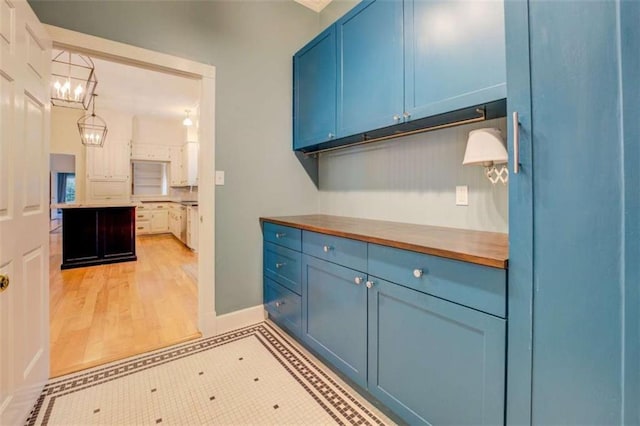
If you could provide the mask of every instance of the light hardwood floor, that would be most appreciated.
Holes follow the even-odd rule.
[[[202,336],[197,329],[197,282],[185,270],[191,270],[197,261],[197,256],[170,235],[141,236],[137,238],[137,249],[138,261],[73,269],[61,271],[61,235],[59,230],[50,234],[50,335],[51,363],[50,376],[55,377]]]

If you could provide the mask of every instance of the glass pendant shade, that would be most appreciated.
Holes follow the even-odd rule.
[[[95,114],[95,100],[94,98],[92,114],[83,116],[78,120],[77,125],[83,145],[90,147],[102,147],[105,141],[107,134],[107,126],[105,121],[100,117]],[[98,96],[94,94],[93,97]]]
[[[86,56],[66,51],[61,51],[55,54],[52,61],[51,76],[51,105],[71,108],[88,110],[97,84],[94,65],[92,60]]]

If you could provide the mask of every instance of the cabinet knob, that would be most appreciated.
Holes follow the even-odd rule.
[[[396,122],[398,122],[401,118],[401,116],[396,114],[396,115],[393,116],[393,120]]]
[[[332,133],[329,133],[328,135],[328,139],[334,139],[335,137],[336,136]]]
[[[411,116],[411,113],[407,112],[405,112],[404,111],[403,116],[405,120],[409,120]]]
[[[275,303],[276,307],[280,307],[286,303],[283,301],[278,301]]]
[[[419,278],[423,276],[423,270],[421,269],[414,269],[413,271],[413,275],[415,278]]]
[[[323,248],[323,252],[325,253],[329,253],[333,248],[333,247],[326,245],[324,245]]]
[[[366,286],[369,290],[370,289],[374,286],[374,282],[372,281],[368,281],[366,282]]]
[[[363,283],[364,279],[363,277],[357,276],[354,280],[355,284],[359,285]]]
[[[275,235],[277,239],[278,239],[282,238],[286,236],[286,233],[282,232],[284,233],[276,233]]]
[[[286,265],[287,264],[283,262],[281,263],[276,263],[275,265],[276,269],[279,269]]]

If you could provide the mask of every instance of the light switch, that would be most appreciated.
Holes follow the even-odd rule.
[[[225,172],[223,171],[216,171],[215,174],[215,184],[219,186],[221,186],[225,184]]]
[[[456,205],[463,206],[468,206],[468,186],[464,185],[462,186],[456,186]]]

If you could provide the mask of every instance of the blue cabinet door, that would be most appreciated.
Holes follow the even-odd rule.
[[[505,1],[505,26],[506,36],[509,41],[506,47],[508,91],[508,114],[509,188],[509,217],[512,218],[509,228],[509,256],[507,309],[509,314],[507,367],[507,424],[531,424],[532,353],[533,333],[533,181],[531,109],[529,39],[529,16],[528,1]],[[519,173],[514,175],[514,123],[519,134]],[[517,113],[519,124],[513,122],[513,113]]]
[[[366,388],[367,338],[367,293],[365,285],[366,274],[309,256],[303,255],[303,341],[360,386]],[[356,277],[361,279],[360,285],[355,283]]]
[[[506,1],[508,103],[509,113],[518,112],[519,126],[509,115],[510,170],[514,170],[513,127],[519,129],[521,171],[509,179],[510,258],[509,263],[509,332],[507,424],[639,424],[640,391],[638,315],[638,182],[638,113],[640,32],[637,24],[640,19],[639,2],[629,1],[576,2]]]
[[[331,26],[294,55],[294,136],[293,149],[299,149],[327,141],[335,137],[336,131],[336,78],[337,74],[336,63],[337,58],[336,47],[335,26]]]
[[[397,124],[403,112],[403,31],[403,1],[367,0],[359,4],[336,23],[338,50],[338,105],[337,110],[338,138]]]
[[[388,282],[371,277],[374,286],[369,290],[369,359],[368,390],[410,424],[500,425],[504,422],[505,334],[505,320],[486,314]]]
[[[426,117],[480,104],[506,98],[506,82],[504,10],[502,1],[472,2],[465,0],[439,0],[433,1],[405,0],[404,18],[405,44],[405,111],[411,114],[410,119]]]

